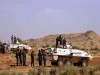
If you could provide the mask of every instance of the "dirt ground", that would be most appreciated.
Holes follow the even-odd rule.
[[[27,58],[27,66],[16,66],[16,63],[15,54],[0,54],[0,71],[3,70],[7,70],[13,72],[20,72],[24,73],[24,75],[26,74],[27,75],[27,73],[29,70],[30,69],[34,68],[38,69],[38,64],[37,57],[35,57],[35,67],[31,67],[30,62],[30,56],[28,53]],[[94,58],[89,62],[89,66],[93,66],[100,65],[100,56],[94,56]],[[47,61],[47,68],[50,68],[51,66],[50,61]]]
[[[94,56],[92,60],[89,62],[89,66],[93,66],[100,65],[100,56]]]

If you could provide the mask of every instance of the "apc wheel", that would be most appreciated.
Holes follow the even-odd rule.
[[[68,65],[73,65],[71,60],[69,59],[68,59],[64,62]]]
[[[81,66],[83,67],[87,67],[88,65],[88,60],[87,59],[83,59],[81,62]]]
[[[56,66],[57,64],[57,62],[53,62],[52,60],[51,64],[52,66]]]

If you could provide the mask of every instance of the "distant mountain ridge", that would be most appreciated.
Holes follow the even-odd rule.
[[[62,34],[62,38],[63,36],[66,40],[66,41],[71,43],[73,47],[74,46],[79,48],[90,49],[95,48],[99,48],[100,50],[100,36],[95,32],[91,30],[88,31],[84,33],[80,33],[66,34]],[[42,47],[47,45],[51,46],[49,47],[55,46],[56,38],[56,37],[60,35],[61,34],[58,34],[54,35],[49,35],[41,38],[35,39],[24,40],[24,43],[25,41],[28,45],[36,47]]]

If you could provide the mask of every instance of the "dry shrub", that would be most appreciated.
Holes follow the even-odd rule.
[[[87,67],[82,67],[78,70],[80,71],[80,75],[89,75],[90,71]]]
[[[60,68],[59,72],[61,72],[58,74],[63,75],[79,75],[79,68],[71,65],[65,65],[65,66]]]
[[[10,66],[2,66],[1,65],[0,70],[9,70],[10,68]]]
[[[48,71],[46,67],[40,66],[42,67],[38,67],[40,68],[37,70],[37,75],[49,75]]]
[[[28,75],[37,75],[37,73],[34,69],[30,69],[28,72]]]
[[[96,71],[91,75],[100,75],[100,71]]]
[[[13,72],[7,71],[3,70],[4,71],[0,72],[0,75],[24,75],[20,72],[17,73]]]
[[[17,75],[22,75],[24,74],[20,72],[19,71]]]
[[[58,75],[59,71],[58,73],[57,67],[51,67],[51,70],[49,71],[50,75]]]
[[[90,74],[93,75],[100,75],[100,65],[98,65],[89,69],[90,70]]]

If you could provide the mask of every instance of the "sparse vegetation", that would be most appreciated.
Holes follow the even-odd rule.
[[[36,75],[37,73],[34,69],[30,69],[28,73],[28,75]]]
[[[67,65],[58,67],[56,66],[57,67],[52,67],[49,69],[46,67],[40,67],[37,69],[32,69],[34,68],[30,69],[29,70],[27,73],[27,75],[100,75],[100,65],[93,67],[79,67],[70,65]],[[0,70],[0,75],[24,75],[24,74],[20,72],[16,73],[18,72],[11,72],[6,70],[2,70],[1,72]]]
[[[87,67],[81,67],[70,65],[65,64],[67,65],[63,66],[59,66],[61,67],[56,66],[50,67],[42,67],[44,66],[38,67],[33,67],[29,69],[27,68],[30,68],[26,66],[25,68],[28,70],[26,72],[24,71],[21,72],[20,70],[21,70],[25,67],[20,67],[23,68],[18,71],[19,70],[15,71],[17,70],[15,69],[19,69],[20,66],[16,68],[16,67],[11,67],[14,68],[15,70],[11,71],[10,72],[11,68],[10,66],[4,65],[6,66],[0,66],[0,75],[100,75],[100,65],[99,65],[92,67],[94,66],[89,67],[91,66]],[[9,59],[11,63],[12,59],[14,62],[15,59],[14,58],[10,58],[10,57],[14,57],[14,55],[9,56],[9,55],[10,54],[6,55],[7,56],[3,58],[8,60],[6,60],[8,63]],[[0,59],[0,63],[4,63],[3,62],[5,63],[5,60],[1,59],[3,57],[0,57],[1,61]],[[29,60],[29,56],[27,56],[28,58]]]
[[[80,49],[76,46],[72,46],[72,49]]]
[[[3,70],[5,71],[0,72],[0,75],[22,75],[24,74],[20,72],[16,73],[18,72],[11,72],[7,71]]]
[[[93,48],[91,48],[91,50],[98,51],[100,51],[100,49],[97,47]]]
[[[57,45],[53,45],[51,46],[55,48],[56,46]]]
[[[49,75],[49,74],[46,67],[41,67],[43,66],[39,67],[38,72],[37,70],[37,75]]]
[[[29,70],[28,75],[97,75],[95,74],[99,75],[100,73],[100,66],[90,67],[80,67],[69,65],[64,65],[66,66],[56,67],[50,67],[52,68],[48,71],[46,67],[38,67],[40,68],[36,70],[38,71],[33,70]]]
[[[46,46],[42,46],[42,48],[46,48]]]

